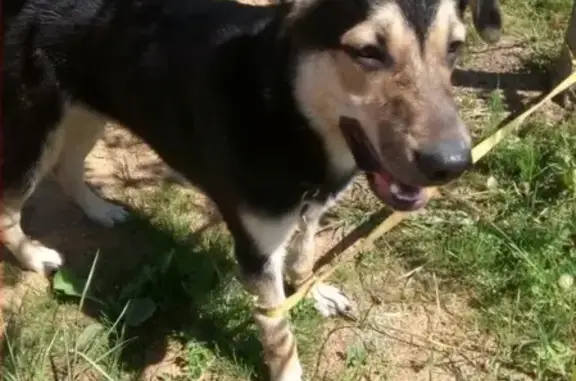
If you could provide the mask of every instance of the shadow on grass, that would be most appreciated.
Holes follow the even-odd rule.
[[[215,356],[224,357],[236,366],[257,374],[261,373],[261,349],[256,331],[251,328],[252,321],[247,296],[235,278],[234,262],[230,255],[231,242],[226,231],[222,229],[194,233],[186,232],[183,227],[165,226],[162,222],[153,224],[144,215],[137,215],[120,228],[126,236],[119,246],[111,250],[101,252],[102,261],[96,268],[91,286],[93,296],[105,302],[103,309],[94,303],[87,304],[83,312],[93,317],[105,321],[114,321],[128,301],[135,298],[148,298],[154,301],[156,308],[154,315],[140,326],[126,330],[123,340],[132,340],[122,351],[120,358],[124,368],[139,379],[147,367],[163,361],[168,354],[170,342],[180,343],[184,349],[176,354],[183,363],[187,363],[187,356],[194,356],[191,350],[187,352],[186,348],[196,344],[211,351]],[[126,267],[122,265],[126,255],[138,256],[138,262]],[[111,343],[110,348],[117,344]],[[77,271],[89,270],[85,268]]]
[[[542,68],[539,70],[530,70],[536,68],[526,67],[527,70],[520,73],[501,73],[478,70],[468,70],[456,69],[453,74],[452,80],[454,85],[458,87],[469,87],[480,91],[482,97],[488,98],[490,93],[494,90],[501,89],[503,92],[503,99],[509,111],[514,112],[520,111],[525,105],[527,95],[519,93],[522,91],[527,92],[535,91],[542,92],[549,90],[551,86],[550,73]]]
[[[187,372],[205,372],[215,360],[217,367],[225,367],[233,374],[249,375],[264,374],[259,339],[252,322],[249,296],[235,278],[235,262],[231,254],[231,238],[223,225],[212,226],[210,221],[195,232],[191,231],[189,218],[194,208],[188,198],[162,190],[157,194],[161,199],[141,200],[152,204],[146,215],[134,209],[129,220],[113,229],[107,229],[89,221],[76,206],[68,202],[45,203],[45,198],[51,189],[43,187],[43,203],[37,204],[33,199],[27,214],[26,230],[50,247],[66,255],[66,268],[81,279],[86,279],[94,260],[95,252],[100,254],[90,286],[90,294],[104,304],[86,302],[82,313],[108,326],[117,319],[128,301],[137,298],[151,299],[156,306],[155,314],[140,326],[126,330],[121,341],[130,341],[120,354],[120,366],[137,381],[149,367],[175,357],[179,367],[186,368],[198,354],[193,351],[210,352],[210,358],[194,370],[183,369]],[[28,276],[15,263],[11,256],[2,257],[4,262],[3,286],[16,286]],[[58,296],[59,304],[79,301]],[[109,343],[110,349],[119,343]],[[54,195],[61,193],[53,187]]]

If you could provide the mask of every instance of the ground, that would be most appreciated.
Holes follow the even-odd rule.
[[[307,300],[291,312],[307,377],[314,380],[454,381],[459,380],[567,380],[576,362],[576,287],[569,282],[576,276],[576,118],[557,105],[548,104],[528,121],[518,135],[500,145],[459,182],[443,190],[441,198],[379,240],[372,249],[341,265],[330,281],[340,286],[357,304],[357,320],[322,319]],[[263,373],[259,342],[249,314],[251,300],[234,278],[229,237],[206,198],[178,180],[145,145],[119,126],[110,125],[87,162],[89,184],[132,210],[135,218],[111,230],[90,223],[50,180],[44,183],[25,209],[25,229],[33,236],[66,254],[67,270],[56,283],[60,292],[51,292],[49,280],[16,267],[8,254],[3,256],[2,303],[4,325],[3,378],[10,381],[107,380],[260,380]],[[464,119],[473,129],[476,141],[494,131],[501,120],[547,89],[549,64],[559,50],[572,0],[509,0],[503,3],[505,28],[503,40],[493,47],[482,43],[471,28],[468,46],[454,79]],[[333,208],[319,239],[322,250],[331,247],[348,231],[381,208],[359,179],[340,204]],[[73,293],[63,286],[79,282]],[[89,297],[80,303],[85,288]]]

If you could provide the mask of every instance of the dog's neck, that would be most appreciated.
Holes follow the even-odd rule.
[[[312,124],[311,116],[298,101],[295,92],[295,84],[297,59],[302,53],[291,38],[283,28],[285,14],[281,13],[257,33],[251,36],[245,46],[237,50],[239,64],[244,68],[249,67],[250,72],[247,76],[251,82],[249,88],[253,89],[257,85],[259,99],[258,104],[260,110],[247,111],[248,115],[253,112],[258,113],[270,123],[269,127],[280,140],[284,134],[288,141],[300,142],[290,150],[296,150],[303,161],[306,157],[317,163],[327,161],[319,156],[328,155],[330,164],[324,170],[324,175],[319,174],[311,177],[316,179],[314,184],[331,190],[340,188],[350,181],[355,172],[355,168],[339,165],[339,158],[334,159],[331,147],[321,141],[325,139]],[[239,97],[242,92],[239,85],[235,84],[236,89],[232,90],[233,98]],[[319,191],[324,194],[324,189]]]

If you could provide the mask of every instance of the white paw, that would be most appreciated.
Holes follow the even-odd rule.
[[[299,361],[297,360],[286,369],[282,373],[281,375],[271,379],[274,381],[302,381],[302,377],[303,373],[302,368]]]
[[[19,259],[23,266],[35,272],[48,275],[57,270],[63,264],[63,260],[61,256],[57,251],[50,249],[35,241],[28,241],[23,246],[20,252],[16,254],[17,258]]]
[[[349,316],[352,311],[352,302],[336,287],[320,283],[313,288],[312,293],[312,297],[314,300],[316,309],[325,317],[335,316],[339,315],[344,316]]]
[[[110,227],[114,226],[116,222],[121,222],[125,220],[128,216],[129,212],[122,207],[106,201],[101,199],[100,200],[99,205],[93,205],[85,210],[87,216],[92,220],[106,227]]]

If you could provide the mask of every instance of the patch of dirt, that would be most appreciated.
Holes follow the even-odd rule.
[[[146,362],[151,363],[143,372],[141,376],[141,381],[158,381],[180,379],[185,376],[184,367],[185,367],[184,360],[181,356],[184,351],[180,343],[174,341],[170,341],[167,349],[163,347],[166,345],[163,343],[158,344],[153,343],[148,351],[150,354],[151,360]],[[161,358],[156,358],[156,354],[154,352],[156,347],[160,347]]]
[[[480,109],[485,108],[489,93],[494,90],[501,90],[506,107],[511,112],[521,111],[531,101],[550,89],[551,85],[550,73],[546,70],[541,70],[527,66],[529,59],[529,42],[517,40],[504,35],[496,45],[490,45],[483,43],[468,52],[464,64],[460,64],[454,72],[453,83],[460,88],[458,94],[460,98],[472,95]],[[547,103],[538,112],[543,114],[552,121],[560,121],[567,115],[567,111],[555,103]]]
[[[479,381],[487,379],[495,373],[495,364],[491,363],[497,349],[493,337],[475,327],[473,312],[468,303],[468,295],[434,295],[435,288],[415,275],[405,276],[408,272],[400,263],[390,262],[387,267],[384,263],[378,263],[385,271],[366,274],[368,279],[357,273],[358,279],[351,280],[341,286],[358,306],[357,322],[326,322],[324,328],[326,335],[325,340],[319,347],[317,363],[305,370],[310,374],[315,373],[319,380],[342,380],[342,374],[353,372],[361,374],[363,378],[351,378],[362,380],[417,381],[453,381],[462,380]],[[367,354],[360,365],[348,365],[350,351],[359,348]],[[526,378],[514,378],[520,380],[529,380]]]
[[[466,70],[473,70],[497,73],[509,73],[525,71],[523,63],[526,56],[526,44],[518,41],[508,36],[503,36],[497,44],[491,45],[481,42],[476,47],[472,48],[468,51],[466,62]]]
[[[376,353],[382,354],[383,360],[388,363],[387,378],[395,381],[412,380],[417,381],[434,380],[438,381],[467,380],[484,380],[488,378],[490,370],[488,365],[493,353],[493,344],[490,337],[476,330],[465,297],[457,295],[438,296],[437,300],[418,300],[416,294],[420,290],[423,296],[432,292],[429,288],[395,281],[400,274],[394,273],[382,286],[391,289],[395,289],[404,294],[404,298],[399,298],[397,303],[384,303],[374,306],[366,323],[366,327],[362,332],[362,340]],[[407,297],[411,293],[413,298]]]

